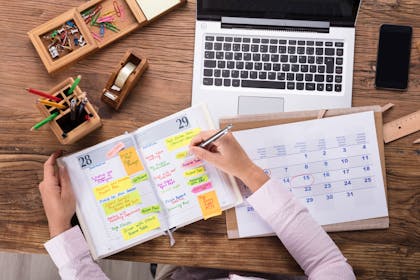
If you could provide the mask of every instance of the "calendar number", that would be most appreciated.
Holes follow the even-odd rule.
[[[347,164],[349,162],[347,158],[345,158],[340,161],[344,164]]]
[[[283,178],[283,183],[290,183],[290,178],[286,177],[288,178]]]
[[[185,116],[182,117],[177,119],[176,120],[176,121],[178,125],[178,129],[180,129],[187,128],[189,125],[189,121],[187,117]]]
[[[362,158],[362,160],[368,160],[369,159],[368,155],[363,155]]]
[[[370,167],[368,166],[364,166],[363,169],[365,171],[370,171]]]
[[[351,185],[351,181],[349,180],[345,180],[344,182],[344,186],[348,186]]]
[[[304,191],[307,192],[307,191],[311,191],[313,189],[309,186],[305,187],[304,186]]]
[[[311,197],[307,197],[306,199],[306,203],[311,203],[315,200]]]
[[[324,173],[323,171],[323,176],[326,177],[330,177],[330,175],[329,171],[325,171]]]
[[[343,172],[343,174],[349,174],[349,169],[344,169]]]
[[[325,189],[329,189],[333,186],[329,183],[325,183],[327,184],[324,184],[324,187]]]
[[[308,175],[303,175],[303,178],[305,181],[310,180],[310,176]]]
[[[90,155],[86,155],[79,157],[78,160],[81,167],[82,168],[86,167],[92,164],[93,163],[90,157]]]
[[[372,182],[372,181],[371,177],[366,177],[365,179],[364,177],[364,182],[367,183]]]
[[[326,197],[327,200],[332,200],[333,198],[333,194],[327,194]]]

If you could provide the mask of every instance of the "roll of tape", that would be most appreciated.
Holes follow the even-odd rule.
[[[128,62],[120,71],[117,76],[116,81],[115,79],[114,85],[115,85],[120,88],[124,88],[123,87],[131,73],[135,70],[136,67],[137,66],[130,62]]]

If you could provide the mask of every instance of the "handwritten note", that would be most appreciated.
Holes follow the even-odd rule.
[[[125,147],[124,143],[120,142],[118,142],[111,150],[106,153],[107,160],[108,159],[109,159],[115,156],[119,152],[123,149],[125,148]]]
[[[184,174],[185,177],[191,177],[199,175],[204,173],[205,172],[205,168],[202,166],[189,170],[185,171]]]
[[[168,151],[172,151],[186,146],[191,142],[192,138],[198,134],[199,134],[200,130],[200,128],[195,128],[175,135],[165,139],[165,145]]]
[[[144,181],[148,180],[149,178],[147,173],[142,173],[144,174],[141,174],[133,178],[132,177],[132,182],[133,184],[137,184]]]
[[[161,211],[161,209],[160,205],[156,204],[157,205],[154,205],[147,207],[141,209],[141,213],[144,214],[156,213]]]
[[[160,222],[156,214],[140,221],[122,228],[120,232],[125,240],[129,240],[138,236],[144,234],[160,227]]]
[[[191,191],[193,192],[191,193],[198,193],[212,188],[212,183],[210,182],[206,182],[206,183],[193,187]]]
[[[125,195],[119,197],[113,200],[111,200],[102,204],[102,206],[105,212],[106,216],[113,214],[122,210],[141,203],[141,198],[139,194],[136,190],[134,190]]]
[[[203,216],[204,220],[215,216],[221,215],[222,211],[220,207],[216,192],[217,191],[211,191],[204,194],[198,196],[197,198],[199,202],[200,206]]]
[[[134,147],[130,147],[120,152],[119,153],[120,158],[127,173],[127,175],[131,175],[137,172],[144,170],[144,168]]]
[[[93,190],[95,198],[98,200],[101,200],[125,191],[131,188],[132,186],[131,182],[130,177],[127,176],[108,183],[97,187]]]
[[[190,180],[188,181],[188,185],[192,186],[202,183],[207,182],[209,179],[208,175],[204,175]]]

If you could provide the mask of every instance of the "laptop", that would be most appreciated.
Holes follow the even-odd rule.
[[[351,107],[354,47],[355,39],[355,24],[361,0],[197,0],[197,17],[196,24],[192,100],[192,104],[206,102],[217,124],[219,117],[240,114],[255,114],[314,109]]]

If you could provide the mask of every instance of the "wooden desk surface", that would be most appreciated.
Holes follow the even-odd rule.
[[[82,3],[76,0],[38,1],[0,1],[0,8],[3,12],[0,21],[1,38],[0,47],[3,61],[0,65],[0,144],[0,250],[24,252],[45,253],[43,244],[49,237],[46,219],[37,186],[42,179],[42,164],[55,149],[62,149],[71,152],[79,150],[147,124],[189,106],[191,98],[195,2],[189,1],[187,6],[93,54],[72,67],[53,76],[48,75],[27,36],[26,32],[65,11]],[[385,230],[334,233],[330,235],[348,259],[359,279],[412,279],[420,277],[420,229],[419,225],[420,209],[420,145],[412,145],[413,140],[420,138],[420,134],[416,133],[385,146],[390,222],[390,228]],[[118,259],[271,272],[297,274],[303,273],[278,240],[274,238],[227,240],[224,215],[210,220],[198,222],[175,232],[176,246],[169,249],[167,238],[159,238],[125,251],[111,258]],[[375,65],[379,28],[382,23],[406,24],[414,26],[413,39],[420,40],[420,2],[416,0],[364,0],[357,23],[354,80],[353,106],[393,103],[397,106],[383,116],[388,121],[420,109],[420,52],[412,47],[409,90],[403,93],[374,89]],[[89,93],[89,97],[98,108],[103,121],[103,127],[76,144],[62,147],[47,126],[36,132],[29,132],[29,128],[41,117],[34,105],[36,97],[27,94],[24,89],[28,86],[46,90],[66,78],[78,74],[84,75],[80,86]],[[119,112],[115,113],[100,101],[100,92],[112,71],[128,47],[133,47],[149,59],[150,66]]]

